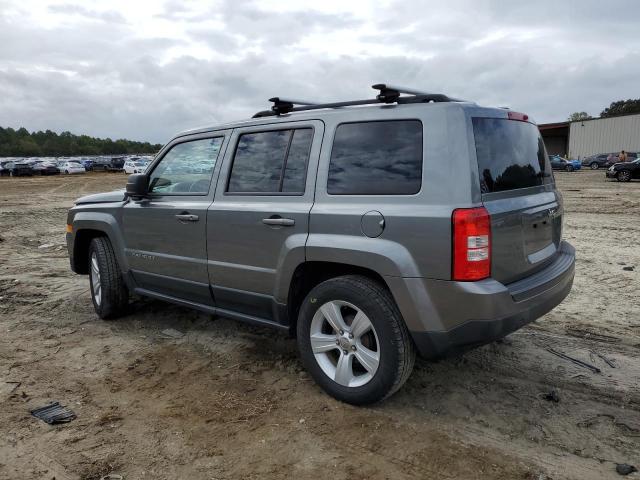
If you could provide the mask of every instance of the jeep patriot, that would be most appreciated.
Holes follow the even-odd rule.
[[[379,401],[395,393],[410,376],[416,353],[431,359],[494,341],[549,312],[567,296],[573,283],[575,251],[562,237],[563,206],[538,128],[526,114],[388,85],[373,85],[378,92],[375,98],[322,105],[273,97],[271,110],[259,112],[250,120],[180,133],[163,147],[145,173],[129,176],[125,191],[84,196],[68,212],[67,241],[72,271],[89,276],[93,304],[100,319],[112,319],[124,315],[130,294],[151,297],[217,315],[280,329],[296,337],[302,363],[321,387],[333,397],[356,405]]]

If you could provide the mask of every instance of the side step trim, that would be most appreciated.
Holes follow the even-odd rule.
[[[265,326],[277,329],[283,331],[289,331],[289,327],[270,320],[265,319],[228,310],[218,308],[174,297],[138,287],[133,290],[136,294],[160,300],[201,311],[209,314],[232,319],[259,326]]]

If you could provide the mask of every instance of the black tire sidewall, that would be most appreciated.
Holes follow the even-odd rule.
[[[115,319],[123,314],[127,304],[128,292],[124,285],[114,252],[110,242],[106,237],[97,237],[92,240],[89,247],[89,275],[91,299],[95,310],[99,317],[103,319]],[[96,302],[94,296],[93,281],[91,274],[91,260],[94,252],[96,256],[100,273],[101,289],[101,302],[99,306]],[[113,267],[108,267],[109,262]]]
[[[590,166],[592,170],[598,170],[599,168],[599,164],[595,162],[593,162]]]
[[[381,306],[380,302],[385,300],[368,295],[354,283],[334,279],[322,283],[313,289],[303,302],[300,310],[297,328],[298,346],[303,363],[316,382],[328,393],[335,398],[353,404],[366,404],[373,403],[385,397],[395,384],[398,375],[398,367],[401,361],[399,349],[394,342],[395,334],[390,322],[402,321],[397,313],[393,311],[395,318],[389,318],[389,310],[396,310],[395,305]],[[317,310],[325,303],[336,300],[346,301],[358,307],[368,316],[376,332],[380,357],[378,369],[371,380],[365,385],[358,387],[346,387],[339,384],[325,374],[317,362],[311,348],[310,339],[310,330],[311,322]]]

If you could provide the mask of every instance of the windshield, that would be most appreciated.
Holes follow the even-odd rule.
[[[487,193],[539,186],[552,181],[549,159],[537,126],[527,122],[493,118],[472,118],[480,180],[482,193]]]

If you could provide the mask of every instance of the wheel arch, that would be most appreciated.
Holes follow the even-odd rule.
[[[125,274],[128,270],[128,264],[124,249],[124,243],[118,226],[115,218],[111,215],[106,213],[88,212],[78,212],[73,219],[73,241],[70,249],[72,266],[73,271],[80,274],[88,274],[88,260],[89,246],[93,238],[103,236],[108,238],[112,245],[121,270]]]
[[[326,261],[306,261],[299,264],[295,269],[292,275],[287,294],[286,301],[290,332],[295,335],[299,310],[304,299],[311,290],[319,284],[329,279],[347,275],[360,275],[371,279],[377,282],[384,288],[391,292],[389,286],[382,275],[370,268],[354,264],[342,263]]]

